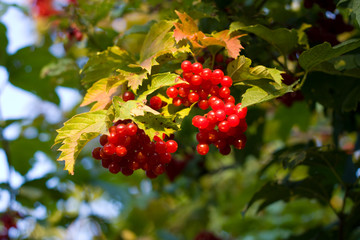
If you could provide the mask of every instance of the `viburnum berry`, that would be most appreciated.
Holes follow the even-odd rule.
[[[173,153],[177,151],[178,146],[177,142],[173,140],[170,140],[166,142],[166,148],[168,153]]]
[[[154,109],[155,110],[159,110],[162,106],[162,102],[161,98],[157,96],[153,96],[150,100],[150,107]]]
[[[209,151],[209,145],[204,143],[201,143],[197,145],[197,152],[201,155],[206,155]]]
[[[189,92],[188,99],[190,103],[193,103],[198,102],[200,97],[199,96],[196,92],[191,92],[190,94]]]
[[[166,91],[166,93],[169,98],[173,98],[177,97],[178,93],[178,89],[174,87],[169,87]]]
[[[126,101],[133,100],[135,99],[135,95],[131,92],[129,91],[127,91],[123,93],[122,97],[123,101],[128,102]]]
[[[192,70],[192,64],[191,62],[186,60],[187,61],[183,61],[181,65],[182,70],[186,73],[187,72],[191,72]]]
[[[191,71],[195,74],[200,74],[202,72],[203,68],[202,64],[197,62],[193,63],[191,67]]]

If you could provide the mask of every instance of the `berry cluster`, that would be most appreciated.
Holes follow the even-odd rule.
[[[247,128],[245,117],[247,113],[247,108],[241,108],[241,103],[235,105],[235,100],[229,89],[232,85],[232,79],[228,76],[224,76],[223,70],[217,69],[213,71],[207,68],[203,69],[202,64],[197,62],[193,64],[188,60],[182,62],[181,67],[183,71],[182,78],[189,83],[182,83],[168,88],[166,92],[167,96],[173,99],[173,105],[178,106],[183,105],[187,107],[194,103],[198,103],[199,108],[206,111],[210,106],[211,110],[203,116],[195,116],[192,120],[192,124],[201,131],[197,134],[197,139],[199,143],[197,146],[197,152],[202,155],[208,154],[210,144],[214,144],[222,154],[226,155],[231,152],[230,145],[234,145],[236,149],[242,149],[247,139],[243,133]]]
[[[135,170],[140,169],[144,170],[149,178],[155,178],[159,175],[165,172],[165,167],[171,160],[171,153],[177,152],[178,145],[176,141],[172,140],[165,141],[156,136],[152,142],[143,130],[138,128],[137,125],[130,120],[125,120],[116,122],[109,130],[109,135],[102,135],[100,138],[100,144],[103,146],[95,148],[92,153],[93,158],[102,161],[102,166],[108,169],[111,173],[116,174],[121,171],[124,175],[128,176],[132,175]]]
[[[164,136],[162,140],[159,136],[154,136],[154,141],[151,141],[148,135],[133,122],[130,120],[120,120],[109,128],[109,135],[102,135],[100,138],[100,144],[103,146],[93,149],[92,154],[93,158],[102,161],[102,166],[108,169],[111,173],[116,174],[121,171],[124,175],[128,176],[132,175],[135,170],[140,169],[144,170],[149,178],[155,178],[159,175],[165,172],[165,168],[172,158],[171,154],[177,151],[178,146],[177,142],[171,139],[167,141],[163,140],[168,137]],[[159,97],[153,97],[150,101],[150,106],[155,109],[158,109],[158,100],[160,100],[160,108],[163,103]],[[124,101],[134,100],[135,96],[132,92],[128,91],[123,93],[122,97]]]

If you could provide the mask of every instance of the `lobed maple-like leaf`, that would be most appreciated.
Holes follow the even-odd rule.
[[[182,40],[186,39],[191,43],[194,48],[205,48],[212,45],[222,46],[228,51],[228,55],[233,58],[237,58],[240,52],[243,48],[240,42],[239,38],[244,35],[239,35],[231,37],[229,30],[225,30],[220,32],[209,35],[204,34],[203,32],[199,30],[194,20],[190,16],[185,13],[181,13],[177,11],[176,12],[181,22],[181,23],[178,22],[174,23],[175,29],[173,35],[177,43]]]
[[[100,80],[96,82],[88,89],[83,101],[80,106],[85,106],[95,102],[90,111],[100,110],[105,109],[112,103],[112,98],[119,95],[123,92],[123,88],[121,85],[128,80],[123,77],[111,77],[109,78],[100,79]],[[114,81],[114,83],[112,83],[110,88],[108,90],[109,81]]]
[[[158,112],[146,105],[142,101],[136,100],[132,100],[125,102],[119,97],[114,97],[113,102],[114,111],[115,113],[114,117],[114,121],[129,119],[133,120],[137,124],[139,128],[144,130],[151,140],[156,136],[162,136],[163,133],[169,135],[173,133],[179,129],[176,123],[174,123],[172,117],[162,115]]]
[[[76,115],[64,123],[63,127],[57,130],[58,134],[53,145],[62,144],[58,151],[62,151],[57,161],[65,161],[65,168],[70,174],[74,174],[74,169],[75,161],[80,152],[85,145],[91,140],[100,134],[107,133],[107,127],[111,122],[107,114],[107,110],[99,110],[97,111],[89,112]]]

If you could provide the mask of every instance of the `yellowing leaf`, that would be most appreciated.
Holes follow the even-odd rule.
[[[190,16],[185,13],[181,13],[177,11],[175,11],[179,18],[181,22],[174,23],[175,28],[174,32],[174,36],[177,43],[178,42],[183,39],[191,39],[196,36],[194,36],[199,30],[195,22]]]
[[[121,79],[116,79],[116,83],[112,84],[111,89],[107,89],[108,83],[109,81],[113,81],[115,79],[111,78],[105,78],[98,81],[93,84],[93,86],[88,89],[83,101],[80,106],[85,106],[95,102],[97,102],[92,106],[91,111],[106,109],[111,102],[113,97],[116,96],[120,95],[123,91],[121,84],[128,80],[122,77]]]
[[[65,122],[63,127],[57,130],[58,134],[55,140],[55,144],[63,144],[57,151],[62,151],[57,161],[65,161],[65,168],[70,174],[74,174],[74,170],[75,160],[84,146],[92,139],[99,135],[99,134],[106,133],[107,127],[111,122],[107,115],[107,110],[99,110],[97,111],[89,112],[76,115],[66,122]]]

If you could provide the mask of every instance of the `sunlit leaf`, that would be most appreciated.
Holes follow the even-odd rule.
[[[65,161],[65,168],[70,174],[74,174],[74,169],[75,161],[80,152],[85,145],[91,140],[99,135],[107,132],[107,127],[110,123],[106,110],[92,111],[94,112],[83,113],[76,115],[64,123],[63,127],[57,130],[58,134],[55,140],[55,144],[53,145],[61,144],[61,147],[57,150],[61,152],[58,161]]]

